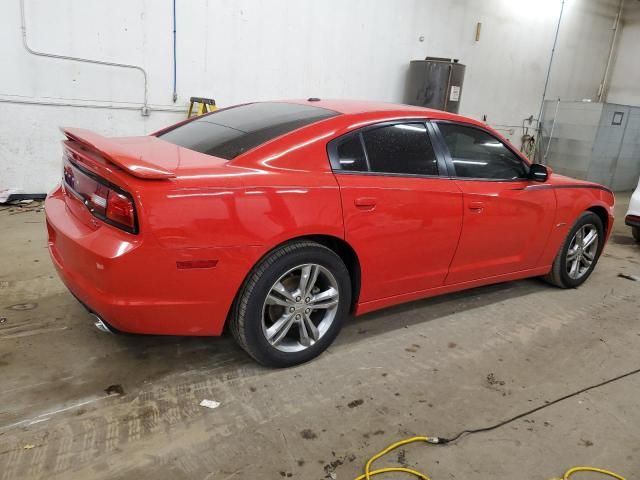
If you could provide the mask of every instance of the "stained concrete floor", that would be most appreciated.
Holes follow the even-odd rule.
[[[256,365],[228,338],[174,338],[106,335],[94,330],[86,313],[57,279],[47,256],[43,212],[0,211],[0,318],[0,389],[0,479],[254,479],[353,479],[369,456],[394,440],[416,434],[448,436],[460,430],[490,424],[589,385],[640,367],[640,283],[618,277],[619,272],[640,275],[640,247],[632,242],[629,230],[621,222],[629,195],[619,195],[616,230],[592,278],[580,289],[561,291],[535,279],[502,284],[412,303],[349,321],[334,345],[315,362],[287,370],[269,370]],[[609,467],[633,479],[640,473],[640,374],[565,401],[493,432],[471,436],[450,447],[412,446],[390,456],[389,463],[399,462],[419,467],[437,479],[547,479],[578,463]],[[221,405],[213,410],[198,406],[202,399],[218,400]],[[104,392],[111,385],[122,385],[123,394]]]

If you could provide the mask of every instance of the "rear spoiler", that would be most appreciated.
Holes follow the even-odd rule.
[[[112,139],[107,138],[88,130],[79,128],[66,128],[64,127],[60,129],[68,139],[79,143],[99,153],[109,161],[125,170],[132,175],[144,179],[165,179],[172,178],[176,176],[174,172],[159,167],[143,159],[140,154],[128,149],[123,145]]]

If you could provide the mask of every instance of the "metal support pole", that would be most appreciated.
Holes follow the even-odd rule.
[[[538,116],[538,135],[540,139],[542,132],[542,118],[544,110],[544,106],[546,98],[552,67],[559,36],[560,29],[564,11],[565,3],[566,0],[562,0],[561,7],[556,29],[554,40],[547,72],[544,87],[540,108]]]
[[[608,87],[608,79],[616,44],[624,8],[625,0],[621,0],[618,13],[614,22],[612,39],[605,69],[600,86],[598,90],[597,101],[600,102],[604,101],[606,98]]]
[[[561,100],[559,97],[556,104],[556,108],[551,129],[550,132],[549,138],[545,152],[543,158],[542,164],[546,165],[547,163],[547,158],[554,131],[557,120],[558,113]],[[540,127],[540,131],[542,132],[542,127]]]

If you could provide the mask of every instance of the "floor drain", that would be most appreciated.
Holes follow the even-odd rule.
[[[18,304],[14,304],[6,308],[10,310],[21,311],[31,310],[37,308],[38,304],[36,303],[22,303]]]

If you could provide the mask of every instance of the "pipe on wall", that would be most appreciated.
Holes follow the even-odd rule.
[[[67,99],[61,98],[53,100],[34,100],[22,98],[11,98],[1,97],[5,94],[0,94],[0,103],[18,104],[25,105],[52,106],[80,108],[108,109],[111,110],[121,110],[140,111],[140,107],[132,105],[120,105],[93,103],[77,103],[69,102]],[[185,114],[185,109],[181,107],[168,106],[164,105],[148,105],[149,111],[154,111],[171,112]]]
[[[614,23],[613,30],[613,34],[604,74],[598,90],[597,101],[600,102],[605,101],[608,89],[608,79],[613,57],[614,55],[619,30],[623,12],[625,0],[620,0],[619,10]]]
[[[177,41],[176,24],[176,0],[173,0],[173,93],[172,97],[173,103],[176,103],[178,95],[177,94],[177,58],[176,45]]]
[[[543,112],[551,73],[552,68],[558,41],[560,29],[564,11],[565,5],[565,0],[562,0],[561,7],[556,29],[554,40],[546,76],[542,98],[541,104],[538,117],[538,124],[541,125]]]
[[[142,72],[144,84],[144,94],[141,112],[143,116],[149,115],[148,98],[148,88],[147,73],[145,69],[137,65],[112,62],[55,54],[34,50],[29,45],[27,35],[25,8],[25,0],[20,0],[21,19],[22,39],[24,48],[31,54],[44,57],[77,62],[93,64],[114,67],[132,69]]]

